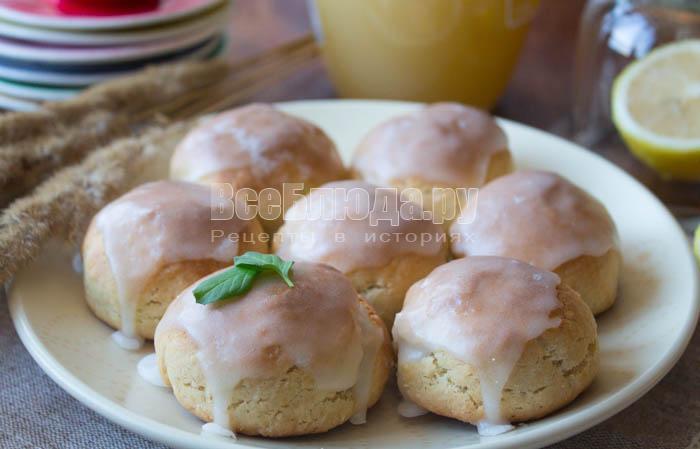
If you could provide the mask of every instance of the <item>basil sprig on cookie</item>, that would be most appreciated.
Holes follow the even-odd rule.
[[[199,283],[193,291],[197,304],[209,304],[241,295],[249,291],[258,275],[264,272],[273,272],[280,276],[289,287],[295,286],[290,277],[290,271],[294,263],[293,261],[287,261],[274,254],[266,254],[250,251],[242,255],[234,257],[234,266],[222,272]]]

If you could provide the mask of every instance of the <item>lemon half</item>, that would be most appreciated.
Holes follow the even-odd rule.
[[[615,79],[612,94],[612,114],[614,123],[631,151],[641,160],[664,176],[684,180],[700,180],[700,40],[681,41],[659,47],[643,58],[631,64]]]

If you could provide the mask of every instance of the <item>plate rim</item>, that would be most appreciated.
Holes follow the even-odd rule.
[[[4,56],[5,60],[36,64],[46,64],[60,66],[105,65],[132,62],[136,62],[183,51],[185,52],[194,51],[209,42],[214,36],[225,33],[224,27],[219,25],[201,29],[195,32],[185,35],[181,35],[174,38],[143,43],[134,43],[122,46],[88,47],[70,47],[64,46],[60,48],[42,47],[36,43],[15,42],[11,39],[0,36],[0,50],[3,54],[11,56]]]
[[[8,110],[13,111],[27,112],[34,111],[39,108],[39,104],[33,100],[14,97],[5,93],[0,90],[0,107]]]
[[[80,93],[81,89],[76,88],[49,86],[43,86],[27,84],[23,84],[9,80],[4,79],[0,76],[0,94],[4,94],[10,97],[32,102],[55,101],[59,101],[68,99]]]
[[[119,76],[124,76],[143,70],[144,66],[115,71],[108,71],[96,74],[83,73],[55,72],[27,69],[3,65],[0,60],[0,78],[10,81],[60,88],[86,88],[95,83],[109,80]],[[197,60],[209,60],[220,56],[225,50],[229,44],[226,33],[212,38],[210,42],[193,51],[169,59],[165,62],[174,63]],[[217,43],[209,48],[209,43]]]
[[[504,449],[516,447],[523,449],[543,447],[576,435],[608,419],[634,403],[649,391],[674,367],[685,351],[692,337],[700,316],[700,282],[697,265],[689,243],[684,250],[685,255],[683,263],[692,266],[691,290],[689,297],[694,298],[690,305],[691,309],[674,341],[658,363],[650,366],[628,385],[601,400],[595,407],[589,408],[539,429],[535,428],[523,434],[504,435],[494,440],[484,439],[477,446],[471,445],[456,446],[452,449]],[[11,317],[21,341],[32,357],[47,375],[79,402],[118,425],[152,440],[176,447],[225,449],[232,448],[259,449],[261,446],[252,446],[240,441],[231,441],[208,438],[164,424],[129,410],[124,407],[105,398],[69,372],[54,358],[32,330],[22,312],[22,304],[18,296],[12,293],[14,282],[10,282],[5,288]],[[520,128],[538,134],[543,138],[552,139],[574,151],[583,152],[597,159],[634,183],[638,190],[659,206],[660,210],[673,225],[679,235],[685,237],[685,233],[664,204],[641,183],[615,164],[599,155],[575,143],[536,128],[507,119],[497,118],[508,127]],[[317,106],[336,106],[341,104],[372,107],[392,105],[410,107],[421,103],[385,100],[322,99],[281,102],[274,104],[282,108]]]

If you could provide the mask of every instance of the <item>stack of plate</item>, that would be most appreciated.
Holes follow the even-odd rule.
[[[67,99],[91,84],[138,70],[151,63],[212,58],[221,53],[226,43],[225,33],[229,8],[229,0],[141,0],[137,1],[93,0],[0,0],[0,108],[16,110],[30,110],[36,108],[40,102]],[[129,8],[126,4],[135,5],[137,9]]]

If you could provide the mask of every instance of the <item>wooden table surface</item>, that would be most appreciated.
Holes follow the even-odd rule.
[[[528,37],[517,68],[507,90],[495,110],[494,114],[549,131],[562,129],[562,123],[568,119],[571,110],[574,51],[579,19],[585,0],[542,0],[542,5]],[[228,58],[235,59],[258,52],[310,32],[305,0],[236,0],[230,29],[231,39]],[[614,135],[592,149],[619,165],[649,187],[667,204],[700,208],[700,183],[666,182],[630,155],[618,136]],[[256,99],[274,101],[336,97],[336,95],[321,63],[317,61],[290,79],[259,95]]]

